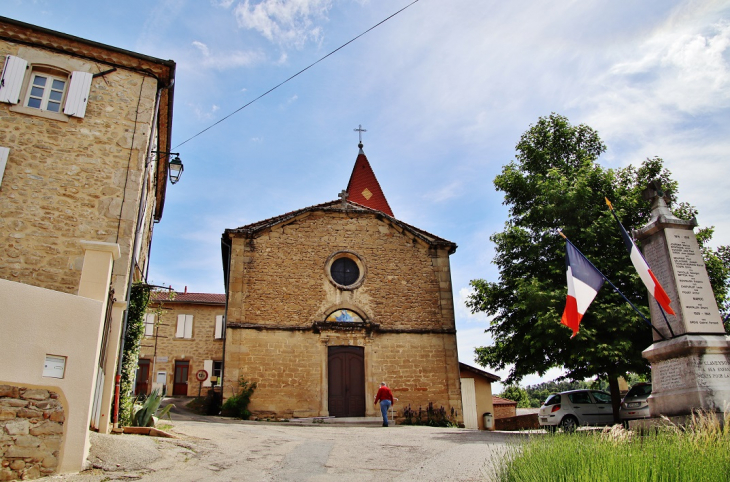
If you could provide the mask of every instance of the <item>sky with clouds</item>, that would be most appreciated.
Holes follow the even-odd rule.
[[[488,344],[486,317],[469,313],[463,304],[472,278],[497,279],[490,235],[502,229],[507,212],[491,181],[513,157],[520,135],[541,116],[555,112],[596,129],[609,148],[599,161],[605,168],[639,164],[646,157],[660,156],[680,184],[679,198],[698,206],[700,224],[716,226],[714,245],[730,244],[730,192],[727,188],[730,157],[730,1],[566,1],[422,0],[202,135],[177,148],[186,168],[179,184],[169,187],[162,223],[156,225],[149,281],[199,292],[223,292],[220,241],[222,231],[334,198],[346,187],[357,153],[357,126],[365,127],[364,149],[396,217],[459,244],[451,259],[460,359],[473,365],[473,347]],[[173,146],[183,142],[405,6],[412,0],[131,0],[122,3],[80,0],[5,0],[0,15],[137,52],[177,62],[174,114]],[[541,379],[535,375],[522,381],[527,385]],[[544,379],[561,373],[554,369]]]

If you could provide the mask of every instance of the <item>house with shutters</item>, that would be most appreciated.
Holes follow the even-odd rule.
[[[220,294],[187,292],[187,287],[184,292],[166,291],[155,291],[151,293],[150,301],[145,319],[145,332],[141,345],[135,387],[135,394],[148,394],[155,388],[164,389],[168,395],[183,396],[198,396],[199,392],[205,393],[213,385],[219,385],[222,371],[224,334],[223,327],[223,319],[225,311],[225,294]],[[202,369],[206,374],[206,379],[199,384],[195,376]]]
[[[11,423],[25,433],[44,433],[31,443],[45,454],[28,456],[29,445],[2,448],[0,479],[29,478],[39,474],[80,470],[86,459],[89,426],[102,432],[109,430],[120,337],[131,281],[145,279],[153,224],[162,218],[168,174],[168,152],[170,148],[175,63],[9,19],[0,16],[0,247],[0,398],[13,398],[10,406],[52,411],[35,420],[17,416],[18,410],[3,411],[0,432]]]
[[[248,407],[255,417],[301,417],[324,416],[347,417],[377,416],[380,409],[372,404],[381,380],[386,382],[399,399],[394,408],[400,413],[409,405],[415,410],[432,405],[454,411],[456,420],[462,422],[462,403],[449,256],[455,252],[457,244],[396,219],[361,145],[346,191],[339,194],[340,199],[308,207],[237,228],[225,230],[221,239],[227,306],[223,393],[225,399],[236,393],[239,377],[259,385]]]

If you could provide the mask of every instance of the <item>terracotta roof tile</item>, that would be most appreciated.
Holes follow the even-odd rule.
[[[492,397],[493,401],[493,405],[513,405],[517,406],[518,402],[503,398],[496,396]]]
[[[182,303],[215,304],[225,305],[226,299],[226,294],[202,293],[195,293],[191,292],[183,293],[172,291],[162,291],[153,291],[150,296],[150,302]],[[173,293],[175,297],[170,297],[171,293]]]
[[[394,216],[374,173],[364,152],[360,149],[347,187],[348,199],[354,202],[367,207],[381,211],[392,217]]]

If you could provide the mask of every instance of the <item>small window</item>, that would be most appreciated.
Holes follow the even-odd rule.
[[[559,404],[561,401],[561,395],[557,394],[553,394],[548,397],[544,404],[545,406],[549,406]]]
[[[212,376],[217,377],[216,381],[215,386],[220,386],[222,382],[221,378],[222,374],[223,361],[213,361]]]
[[[33,73],[27,95],[26,106],[37,109],[60,113],[68,79],[54,76],[44,73]]]
[[[326,318],[325,322],[363,322],[362,318],[358,314],[353,311],[345,309],[341,309],[333,312]]]
[[[339,284],[345,286],[349,286],[353,284],[358,280],[360,272],[356,263],[351,258],[343,257],[333,261],[331,268],[331,275],[334,281]]]
[[[575,392],[570,394],[569,392],[568,397],[573,404],[591,404],[592,402],[588,392]]]
[[[224,316],[222,315],[216,315],[215,326],[214,338],[216,339],[220,339],[224,338],[224,325],[223,320]]]
[[[361,256],[351,251],[338,251],[329,256],[325,264],[325,273],[331,282],[340,290],[354,290],[358,288],[363,284],[366,274],[366,270],[365,263]]]
[[[155,314],[151,313],[147,313],[145,316],[145,321],[144,323],[145,327],[145,331],[144,336],[149,337],[154,336],[155,320]]]
[[[193,315],[180,314],[178,317],[177,328],[175,337],[188,339],[192,338],[193,326]]]
[[[598,403],[611,403],[611,396],[608,394],[603,392],[595,391],[591,392],[591,393],[593,397],[596,401]]]

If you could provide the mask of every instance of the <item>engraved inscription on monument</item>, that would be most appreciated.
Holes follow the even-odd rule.
[[[693,355],[688,357],[674,358],[652,364],[653,378],[653,392],[659,392],[686,388],[719,389],[726,389],[730,381],[730,362],[725,354],[706,354],[704,355]]]
[[[665,233],[669,254],[674,270],[679,297],[679,301],[687,331],[691,333],[724,333],[724,329],[716,302],[695,235],[692,231],[667,228]]]

